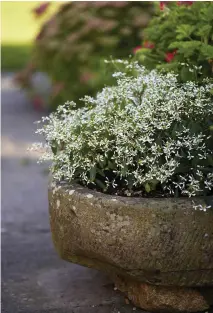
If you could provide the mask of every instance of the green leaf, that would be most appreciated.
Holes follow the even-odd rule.
[[[195,29],[195,26],[190,25],[186,24],[181,24],[183,25],[178,26],[176,30],[176,31],[177,34],[176,39],[181,40],[186,39],[184,38],[189,38],[191,34],[192,34]]]
[[[97,173],[101,176],[104,177],[105,177],[104,170],[102,170],[98,168],[96,168]]]
[[[191,41],[179,41],[174,42],[169,45],[169,49],[178,49],[178,54],[183,54],[185,58],[186,57],[190,57],[194,55],[196,55],[197,51],[199,51],[201,45],[201,41],[195,40]]]
[[[208,25],[204,25],[200,27],[199,26],[198,32],[197,30],[196,35],[200,36],[201,37],[208,37],[212,29],[212,26],[207,24]]]
[[[114,163],[112,163],[109,159],[108,161],[108,168],[110,169],[114,169],[115,167]]]
[[[151,187],[150,187],[149,183],[146,183],[144,187],[145,187],[146,192],[149,193],[151,191]]]
[[[213,165],[213,157],[209,155],[208,154],[207,160],[208,158],[208,162],[212,167]]]
[[[213,59],[213,47],[212,45],[202,44],[201,51],[201,52],[208,60]]]
[[[57,146],[54,144],[52,144],[51,147],[51,149],[54,155],[58,154],[57,153]]]
[[[190,72],[188,67],[184,67],[181,69],[180,76],[183,82],[192,81],[195,79],[195,74],[194,72]]]
[[[91,168],[90,171],[90,180],[93,181],[95,180],[96,174],[96,166],[95,166]]]
[[[151,189],[152,191],[156,190],[156,187],[159,182],[157,179],[153,179],[149,182],[151,183]]]
[[[104,192],[106,190],[106,186],[103,182],[98,179],[96,179],[95,182]]]

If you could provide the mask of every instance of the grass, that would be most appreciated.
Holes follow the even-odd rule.
[[[36,7],[42,2],[38,1],[11,1],[13,2],[2,1],[1,4],[1,64],[2,70],[18,70],[23,68],[27,63],[30,59],[33,43],[33,41],[41,25],[56,9],[63,2],[52,2],[47,12],[40,18],[36,18],[33,14],[32,10]]]
[[[3,71],[14,71],[19,70],[25,67],[30,59],[30,58],[32,47],[30,44],[10,44],[12,45],[6,44],[2,44],[1,49],[1,55],[2,57],[1,62],[1,66]]]

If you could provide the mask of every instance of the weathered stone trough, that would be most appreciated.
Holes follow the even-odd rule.
[[[204,310],[209,307],[209,298],[211,301],[211,286],[213,286],[213,210],[205,212],[193,209],[190,198],[168,199],[129,198],[106,195],[77,185],[69,186],[62,183],[56,186],[52,184],[49,188],[49,199],[50,221],[54,245],[60,256],[65,260],[103,271],[110,275],[119,289],[124,292],[136,305],[148,310],[158,312],[162,311],[167,312],[194,312]],[[210,293],[208,301],[206,297],[206,289]],[[198,199],[198,204],[203,201]]]

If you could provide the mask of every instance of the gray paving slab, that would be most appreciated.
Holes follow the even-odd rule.
[[[12,73],[2,74],[2,100],[1,104],[2,122],[2,149],[1,153],[2,167],[2,226],[1,230],[2,250],[2,313],[117,313],[144,312],[125,303],[123,295],[113,289],[111,282],[100,272],[63,261],[57,255],[52,244],[48,216],[47,183],[49,178],[44,173],[47,166],[36,164],[37,153],[27,153],[27,147],[32,143],[39,140],[34,133],[36,126],[33,122],[41,117],[39,113],[35,112],[25,94],[12,84]]]

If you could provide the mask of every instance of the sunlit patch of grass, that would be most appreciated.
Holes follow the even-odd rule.
[[[1,66],[3,71],[6,70],[18,70],[25,67],[25,66],[28,62],[30,59],[32,49],[32,45],[30,43],[28,44],[2,44],[1,49]]]
[[[25,66],[30,58],[34,39],[41,25],[63,2],[52,2],[46,13],[42,17],[36,18],[35,17],[32,10],[39,5],[43,1],[12,1],[8,2],[3,0],[1,3],[1,58],[2,70],[18,70]]]

